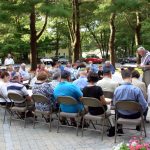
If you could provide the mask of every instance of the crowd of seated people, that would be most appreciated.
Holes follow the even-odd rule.
[[[41,103],[34,104],[23,81],[28,80],[30,81],[29,85],[32,90],[32,94],[40,94],[45,96],[53,103],[55,107],[58,107],[57,100],[58,96],[70,96],[77,100],[78,104],[76,105],[60,105],[61,111],[72,113],[74,113],[80,110],[82,111],[84,107],[80,100],[81,97],[91,97],[96,98],[103,104],[104,110],[100,108],[89,108],[89,113],[92,115],[100,115],[104,113],[104,111],[109,111],[109,108],[104,96],[103,91],[109,91],[114,93],[114,97],[112,97],[113,103],[115,106],[115,102],[119,100],[125,100],[129,99],[137,102],[142,106],[144,113],[144,119],[146,120],[147,113],[148,109],[148,104],[150,97],[150,84],[146,90],[146,88],[143,82],[139,81],[139,72],[134,70],[135,71],[123,70],[121,71],[122,79],[121,83],[113,80],[113,76],[112,73],[116,73],[113,67],[107,66],[107,62],[103,67],[94,67],[97,65],[91,63],[86,66],[85,64],[80,66],[79,63],[72,64],[68,62],[66,66],[63,66],[59,63],[55,62],[50,69],[43,64],[38,65],[37,69],[34,74],[34,76],[26,69],[26,65],[23,63],[19,66],[14,66],[10,65],[0,72],[0,93],[9,103],[8,94],[10,92],[18,93],[24,97],[28,104],[28,105],[33,107],[32,111],[27,115],[31,117],[35,108],[43,111],[49,108]],[[140,117],[138,113],[134,114],[135,113],[118,112],[118,116],[131,119]],[[111,115],[109,118],[111,124],[111,128],[109,130],[108,136],[114,136],[114,123]],[[76,126],[76,121],[70,117],[71,125]],[[0,99],[0,104],[5,105],[5,101],[2,99]],[[123,133],[122,129],[118,127],[118,132]],[[49,116],[47,116],[46,121],[49,121]],[[24,104],[20,104],[20,107],[24,106]],[[65,119],[61,121],[65,124]],[[141,127],[137,127],[138,129]],[[82,124],[82,118],[81,121]]]

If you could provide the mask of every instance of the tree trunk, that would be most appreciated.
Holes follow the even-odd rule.
[[[141,18],[139,12],[136,12],[136,22],[135,35],[135,42],[136,46],[138,46],[142,44],[141,41]]]
[[[36,70],[37,66],[37,52],[36,45],[37,47],[36,38],[36,29],[35,25],[36,21],[35,18],[36,20],[35,10],[35,6],[33,6],[32,9],[32,11],[30,15],[30,33],[31,31],[30,36],[30,40],[31,54],[31,70]]]
[[[75,61],[79,59],[80,51],[80,14],[79,5],[79,1],[77,0],[73,0],[73,21],[74,23],[72,27],[74,32],[74,40],[73,45],[74,59],[73,61]]]
[[[115,13],[111,13],[110,18],[110,31],[109,44],[108,43],[109,47],[110,55],[110,60],[113,66],[115,67],[115,52],[114,48],[115,36],[116,29],[115,28],[115,18],[116,14]]]
[[[135,34],[135,45],[138,46],[142,44],[141,39],[141,18],[139,12],[136,12],[136,21]],[[137,63],[140,64],[141,60],[140,56],[138,55]]]

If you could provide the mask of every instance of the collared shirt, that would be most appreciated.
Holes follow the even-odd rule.
[[[98,73],[98,69],[99,70],[97,65],[95,64],[90,64],[89,66],[92,72]]]
[[[106,77],[102,78],[104,79],[98,81],[96,85],[101,87],[103,91],[107,91],[114,92],[115,90],[119,85],[120,84],[114,81],[110,78]]]
[[[141,66],[146,65],[150,65],[150,52],[148,50],[146,54],[145,55],[145,57],[144,55],[141,59]]]
[[[130,83],[125,83],[121,85],[122,86],[117,87],[114,93],[113,102],[114,105],[117,101],[119,101],[129,100],[137,102],[142,106],[143,112],[145,111],[148,106],[147,102],[146,101],[140,88],[134,86]],[[129,111],[118,111],[121,113],[125,115],[128,115],[136,113],[137,112]]]
[[[11,58],[6,58],[4,62],[4,65],[13,65],[14,64],[14,60]]]
[[[79,101],[79,98],[83,96],[82,92],[81,91],[77,86],[72,83],[70,83],[66,81],[62,82],[60,82],[54,90],[54,96],[57,101],[57,97],[62,96],[68,96],[72,97],[78,101]],[[83,109],[83,105],[80,102],[76,105],[69,105],[61,104],[60,106],[62,111],[67,112],[74,113],[79,112],[77,111]]]
[[[104,63],[103,68],[104,71],[106,68],[110,69],[111,73],[114,74],[115,73],[115,69],[113,65],[111,63],[110,66],[106,66]]]
[[[81,89],[85,88],[84,87],[88,85],[87,77],[86,76],[82,76],[80,77],[74,81],[73,80],[73,84],[75,84],[77,86]]]
[[[24,78],[22,79],[29,79],[30,77],[30,76],[27,70],[20,69],[19,72],[21,76],[22,77]]]

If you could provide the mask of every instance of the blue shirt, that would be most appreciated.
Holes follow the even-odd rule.
[[[137,102],[142,106],[143,112],[145,111],[148,106],[147,102],[146,101],[140,88],[134,86],[130,83],[125,83],[121,85],[122,86],[117,87],[114,93],[113,102],[114,105],[117,101],[131,100]],[[137,112],[125,111],[119,111],[121,114],[128,115],[136,113]]]
[[[99,70],[97,65],[95,64],[90,64],[90,66],[89,66],[92,72],[97,73],[98,73],[98,69]]]
[[[54,96],[56,100],[58,98],[56,97],[63,96],[68,96],[72,97],[78,101],[79,101],[79,98],[83,96],[83,95],[80,89],[75,85],[71,83],[65,81],[60,83],[59,83],[54,90]],[[79,111],[77,110],[82,110],[83,108],[83,106],[80,102],[76,105],[69,105],[61,104],[60,106],[62,111],[65,112],[75,113]]]
[[[106,66],[104,63],[103,68],[104,71],[106,68],[110,69],[111,73],[114,74],[115,73],[115,69],[113,65],[111,63],[110,66]]]
[[[82,76],[80,77],[74,81],[73,80],[73,84],[74,84],[80,88],[81,90],[86,86],[88,85],[87,77]]]

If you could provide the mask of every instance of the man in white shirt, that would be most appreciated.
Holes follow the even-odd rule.
[[[7,58],[5,59],[4,64],[6,66],[10,65],[14,65],[14,61],[12,57],[11,59],[11,54],[8,54]]]
[[[96,85],[101,87],[103,91],[107,91],[114,92],[115,90],[119,85],[120,84],[112,80],[111,70],[106,68],[103,70],[103,79],[98,81]]]

